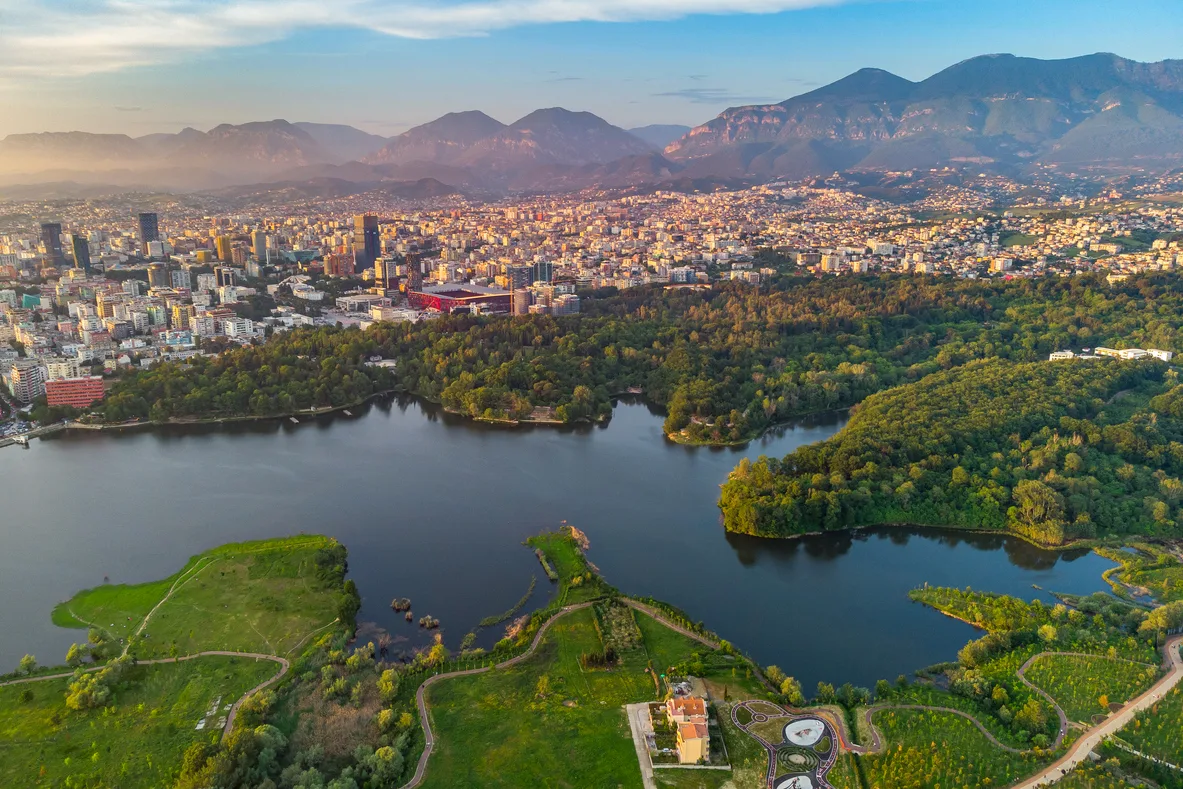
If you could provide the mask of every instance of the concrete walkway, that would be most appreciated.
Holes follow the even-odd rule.
[[[639,765],[644,789],[657,789],[652,763],[645,737],[645,733],[648,728],[647,722],[648,712],[648,702],[634,704],[627,704],[625,708]]]

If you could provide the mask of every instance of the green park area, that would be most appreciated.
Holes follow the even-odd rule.
[[[1183,558],[1178,548],[1172,550],[1166,546],[1143,542],[1137,542],[1126,548],[1100,548],[1097,552],[1120,565],[1104,574],[1115,594],[1126,599],[1144,599],[1150,596],[1162,604],[1183,600]]]
[[[1027,679],[1053,697],[1071,720],[1089,725],[1095,716],[1107,714],[1111,705],[1126,703],[1152,685],[1159,675],[1157,666],[1101,656],[1044,654],[1036,658],[1026,672]]]
[[[1183,766],[1183,686],[1177,686],[1159,701],[1147,710],[1139,714],[1134,721],[1120,732],[1119,739],[1142,753],[1155,758],[1172,762],[1176,765]]]
[[[246,652],[285,656],[293,653],[309,635],[332,624],[339,614],[339,583],[335,579],[334,567],[344,562],[344,548],[326,537],[301,536],[260,542],[225,545],[195,557],[177,574],[162,581],[133,585],[106,585],[84,591],[56,607],[53,620],[60,626],[97,629],[106,639],[124,644],[134,638],[134,652],[140,659],[192,654],[212,650]],[[151,611],[151,622],[143,621]]]
[[[0,687],[0,785],[11,787],[123,787],[127,789],[169,786],[178,775],[184,751],[194,743],[206,742],[221,735],[219,724],[229,706],[249,690],[277,673],[279,666],[272,661],[210,656],[179,663],[132,666],[110,688],[111,695],[101,707],[74,709],[66,704],[72,679],[67,678]]]
[[[683,789],[762,785],[767,762],[763,750],[731,725],[723,700],[761,695],[750,664],[727,649],[715,649],[626,604],[590,570],[579,548],[580,534],[567,529],[532,539],[530,545],[541,549],[561,580],[558,599],[565,606],[584,606],[562,613],[556,612],[536,650],[514,665],[478,675],[452,678],[430,685],[427,696],[436,743],[423,787],[641,786],[641,774],[623,705],[661,699],[666,691],[665,677],[692,675],[706,680],[712,696],[720,701],[719,716],[734,771],[730,772],[658,770],[658,786]],[[660,617],[675,619],[679,614],[658,609]]]
[[[1156,682],[1163,634],[1183,624],[1183,603],[1148,611],[1137,595],[1063,596],[1057,605],[970,590],[921,587],[912,599],[985,630],[950,662],[868,689],[820,684],[811,699],[776,666],[759,669],[727,643],[660,600],[627,598],[605,581],[587,560],[588,536],[567,525],[527,541],[553,594],[544,609],[522,614],[522,605],[486,621],[506,630],[493,649],[474,648],[470,638],[453,654],[439,638],[405,662],[387,663],[379,645],[352,641],[359,597],[346,575],[346,548],[325,537],[299,537],[226,546],[195,557],[169,580],[132,586],[105,586],[80,593],[55,611],[55,622],[87,629],[86,642],[71,650],[61,676],[0,686],[0,783],[58,789],[173,787],[177,789],[397,789],[422,774],[422,787],[642,787],[642,774],[624,706],[666,698],[673,678],[698,677],[712,701],[711,752],[724,745],[729,770],[654,769],[658,789],[763,789],[772,752],[778,774],[792,770],[792,745],[780,744],[786,707],[810,710],[854,749],[839,749],[825,779],[835,789],[1005,787],[1066,752],[1080,731],[1059,732],[1059,710],[1086,727]],[[1115,789],[1148,778],[1173,789],[1169,769],[1155,762],[1183,753],[1183,691],[1176,689],[1134,719],[1104,751],[1104,762],[1080,769],[1064,785]],[[1140,546],[1120,569],[1160,576],[1172,557],[1167,549]],[[421,728],[418,691],[427,703],[429,730]],[[271,678],[274,684],[240,702],[248,690]]]
[[[902,709],[888,709],[875,714],[874,721],[887,744],[883,753],[862,757],[869,784],[876,787],[963,787],[1006,786],[1037,769],[1042,761],[1032,754],[1016,754],[1004,751],[991,742],[967,719],[949,712]]]

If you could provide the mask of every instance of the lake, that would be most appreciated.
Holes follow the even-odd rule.
[[[798,446],[825,439],[842,427],[844,416],[830,415],[800,421],[741,448],[687,448],[670,443],[662,436],[662,416],[642,404],[621,402],[608,425],[573,428],[488,426],[469,422],[407,397],[297,424],[277,421],[225,427],[165,428],[122,433],[74,432],[0,451],[0,567],[4,596],[0,611],[0,668],[10,671],[27,651],[44,663],[60,663],[70,642],[86,638],[84,632],[58,629],[49,622],[53,604],[108,577],[112,583],[149,581],[173,574],[193,554],[226,542],[305,532],[334,535],[349,547],[350,571],[365,601],[359,620],[390,631],[401,649],[423,644],[428,636],[388,608],[393,597],[411,597],[416,615],[435,615],[451,649],[483,617],[511,608],[538,575],[538,588],[526,611],[544,606],[551,588],[531,551],[521,545],[528,536],[567,520],[589,534],[589,557],[609,581],[625,592],[656,597],[677,605],[764,664],[777,664],[810,691],[820,679],[865,685],[953,657],[975,630],[908,601],[906,592],[924,582],[1051,598],[1031,587],[1081,594],[1105,588],[1099,574],[1112,564],[1092,553],[1043,551],[1009,537],[914,529],[890,529],[774,541],[727,535],[720,524],[717,487],[743,456],[784,455]],[[489,645],[499,634],[485,631],[478,643]]]

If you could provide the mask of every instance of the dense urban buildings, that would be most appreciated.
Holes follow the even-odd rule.
[[[1183,265],[1183,203],[1163,197],[1183,191],[1183,175],[1149,176],[1121,191],[1099,182],[1050,174],[1022,184],[994,174],[969,178],[936,172],[915,175],[911,199],[888,199],[844,176],[704,193],[665,191],[633,194],[599,191],[482,201],[457,196],[419,201],[394,200],[382,193],[291,202],[276,210],[268,204],[224,206],[214,197],[161,199],[159,212],[138,210],[128,199],[61,201],[53,206],[54,221],[40,222],[45,206],[12,202],[0,232],[0,372],[13,399],[26,404],[44,397],[64,406],[103,396],[94,376],[205,354],[301,325],[368,326],[377,321],[424,320],[443,313],[572,315],[580,312],[581,293],[641,286],[708,287],[725,279],[757,286],[784,276],[826,277],[894,273],[933,277],[1030,277],[1104,271],[1115,281],[1136,272]]]

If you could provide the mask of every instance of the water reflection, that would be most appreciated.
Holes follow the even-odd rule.
[[[1104,588],[1098,574],[1110,564],[1092,554],[1061,555],[1000,535],[898,528],[817,535],[781,542],[724,533],[719,521],[718,487],[741,457],[778,456],[834,434],[845,422],[842,414],[824,414],[780,428],[744,447],[709,449],[681,446],[663,439],[660,410],[622,398],[608,424],[569,427],[492,425],[472,422],[409,397],[389,397],[344,413],[308,418],[100,433],[78,432],[35,443],[31,451],[0,450],[0,477],[9,492],[0,533],[0,572],[8,596],[0,612],[0,667],[9,668],[27,651],[47,662],[83,634],[55,629],[48,618],[54,602],[109,575],[113,582],[140,582],[169,576],[191,555],[221,543],[303,532],[335,535],[350,548],[350,572],[364,597],[360,619],[375,633],[388,632],[402,650],[426,643],[431,637],[389,610],[392,597],[412,597],[417,610],[441,619],[443,640],[452,648],[481,618],[512,607],[540,568],[522,542],[530,535],[568,519],[590,534],[592,559],[620,589],[669,600],[743,648],[762,664],[777,663],[810,687],[819,680],[864,684],[949,658],[975,633],[969,627],[911,604],[906,592],[926,582],[1033,596],[1032,585],[1079,594]],[[545,605],[552,588],[542,580],[526,611]],[[476,643],[489,646],[501,633],[490,629]],[[801,634],[810,633],[812,649],[801,650]]]

